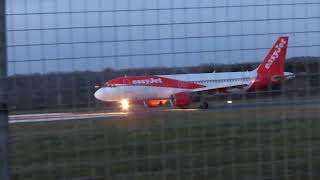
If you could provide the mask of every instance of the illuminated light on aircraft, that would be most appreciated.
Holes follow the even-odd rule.
[[[130,106],[129,101],[126,99],[122,99],[121,102],[121,106],[123,110],[128,110]]]

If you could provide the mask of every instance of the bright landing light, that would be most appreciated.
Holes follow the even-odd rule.
[[[227,101],[228,104],[232,104],[232,101],[230,100]]]
[[[121,101],[121,105],[123,110],[128,110],[129,108],[129,101],[126,99],[122,99]]]

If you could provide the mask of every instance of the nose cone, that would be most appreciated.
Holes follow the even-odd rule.
[[[99,100],[103,101],[103,98],[104,94],[102,89],[98,89],[94,94],[94,97]]]

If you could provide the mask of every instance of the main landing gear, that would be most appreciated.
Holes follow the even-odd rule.
[[[208,102],[205,100],[201,100],[200,102],[199,109],[208,109],[209,107]]]

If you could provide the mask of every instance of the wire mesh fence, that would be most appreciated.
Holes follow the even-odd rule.
[[[2,86],[10,114],[9,119],[9,149],[10,175],[12,179],[318,179],[320,163],[319,145],[320,89],[320,2],[316,0],[251,1],[167,0],[45,0],[6,0],[6,25],[7,71],[6,85]],[[206,94],[210,108],[206,110],[200,110],[194,106],[184,109],[166,107],[144,108],[142,101],[132,102],[130,110],[122,112],[117,103],[97,101],[94,96],[96,85],[102,86],[105,82],[118,77],[177,74],[233,72],[242,71],[248,73],[259,66],[274,43],[281,36],[289,36],[285,71],[294,73],[296,78],[282,82],[278,87],[268,87],[263,90],[238,94]]]

